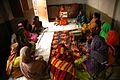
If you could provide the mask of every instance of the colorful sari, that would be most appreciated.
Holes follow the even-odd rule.
[[[34,42],[32,41],[27,37],[30,36],[31,36],[31,34],[25,31],[24,26],[23,28],[22,23],[19,23],[18,25],[18,29],[16,34],[17,40],[17,41],[19,44],[20,48],[24,47],[22,46],[27,46],[32,47],[34,45],[30,44]],[[27,35],[26,36],[26,34],[27,34]],[[36,37],[37,37],[37,36],[36,35]],[[36,39],[35,38],[35,40],[36,40]]]
[[[58,51],[57,55],[51,58],[50,61],[50,66],[51,64],[50,71],[50,76],[52,80],[76,80],[76,74],[74,62],[74,58],[72,56],[70,52],[69,54],[66,50],[66,48],[63,44],[59,44],[58,47]]]
[[[11,45],[11,53],[7,61],[7,64],[6,71],[8,78],[11,74],[13,77],[18,77],[22,75],[20,71],[21,70],[19,70],[19,74],[15,75],[14,76],[14,72],[16,69],[17,67],[19,69],[19,61],[19,57],[16,57],[20,54],[17,54],[18,50],[17,52],[18,48],[18,43],[15,43]]]
[[[88,71],[91,75],[91,76],[95,76],[101,72],[105,67],[105,63],[107,63],[108,59],[108,54],[107,56],[108,52],[108,47],[103,38],[97,35],[95,36],[94,37],[91,44],[91,51],[90,56],[86,62],[87,69]]]

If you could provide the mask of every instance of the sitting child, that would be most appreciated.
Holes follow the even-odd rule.
[[[58,17],[56,17],[55,20],[54,25],[57,26],[59,25],[59,21],[60,21]]]

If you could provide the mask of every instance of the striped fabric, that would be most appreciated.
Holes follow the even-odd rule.
[[[74,63],[74,61],[70,56],[66,57],[68,56],[64,57],[64,61],[62,55],[59,55],[62,57],[55,57],[51,58],[50,63],[51,61],[51,66],[50,75],[52,80],[75,80],[76,74]]]
[[[51,48],[51,52],[49,61],[50,67],[50,76],[52,80],[76,80],[76,73],[74,61],[80,58],[79,48],[78,50],[77,45],[74,39],[74,37],[72,33],[72,31],[68,30],[70,31],[56,31],[54,34],[53,40],[51,46],[52,46]],[[67,51],[64,51],[63,54],[60,54],[61,49],[60,51],[58,46],[61,44],[63,44],[67,49]]]

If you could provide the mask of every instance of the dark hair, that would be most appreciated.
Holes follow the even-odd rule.
[[[36,16],[35,15],[34,20],[35,20],[40,17]]]
[[[96,26],[94,31],[92,31],[92,37],[96,36],[94,35],[99,35],[99,34],[101,30],[101,21],[100,20],[96,20],[95,23],[98,25]]]
[[[96,20],[95,22],[98,26],[99,27],[101,28],[101,21],[100,20]]]
[[[27,29],[28,20],[26,18],[22,23],[24,28]]]
[[[95,11],[94,16],[99,19],[100,19],[100,14],[96,12]]]

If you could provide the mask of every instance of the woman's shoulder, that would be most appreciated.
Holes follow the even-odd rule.
[[[97,40],[100,41],[105,42],[105,40],[102,36],[96,35],[95,35],[93,39],[93,40]]]

